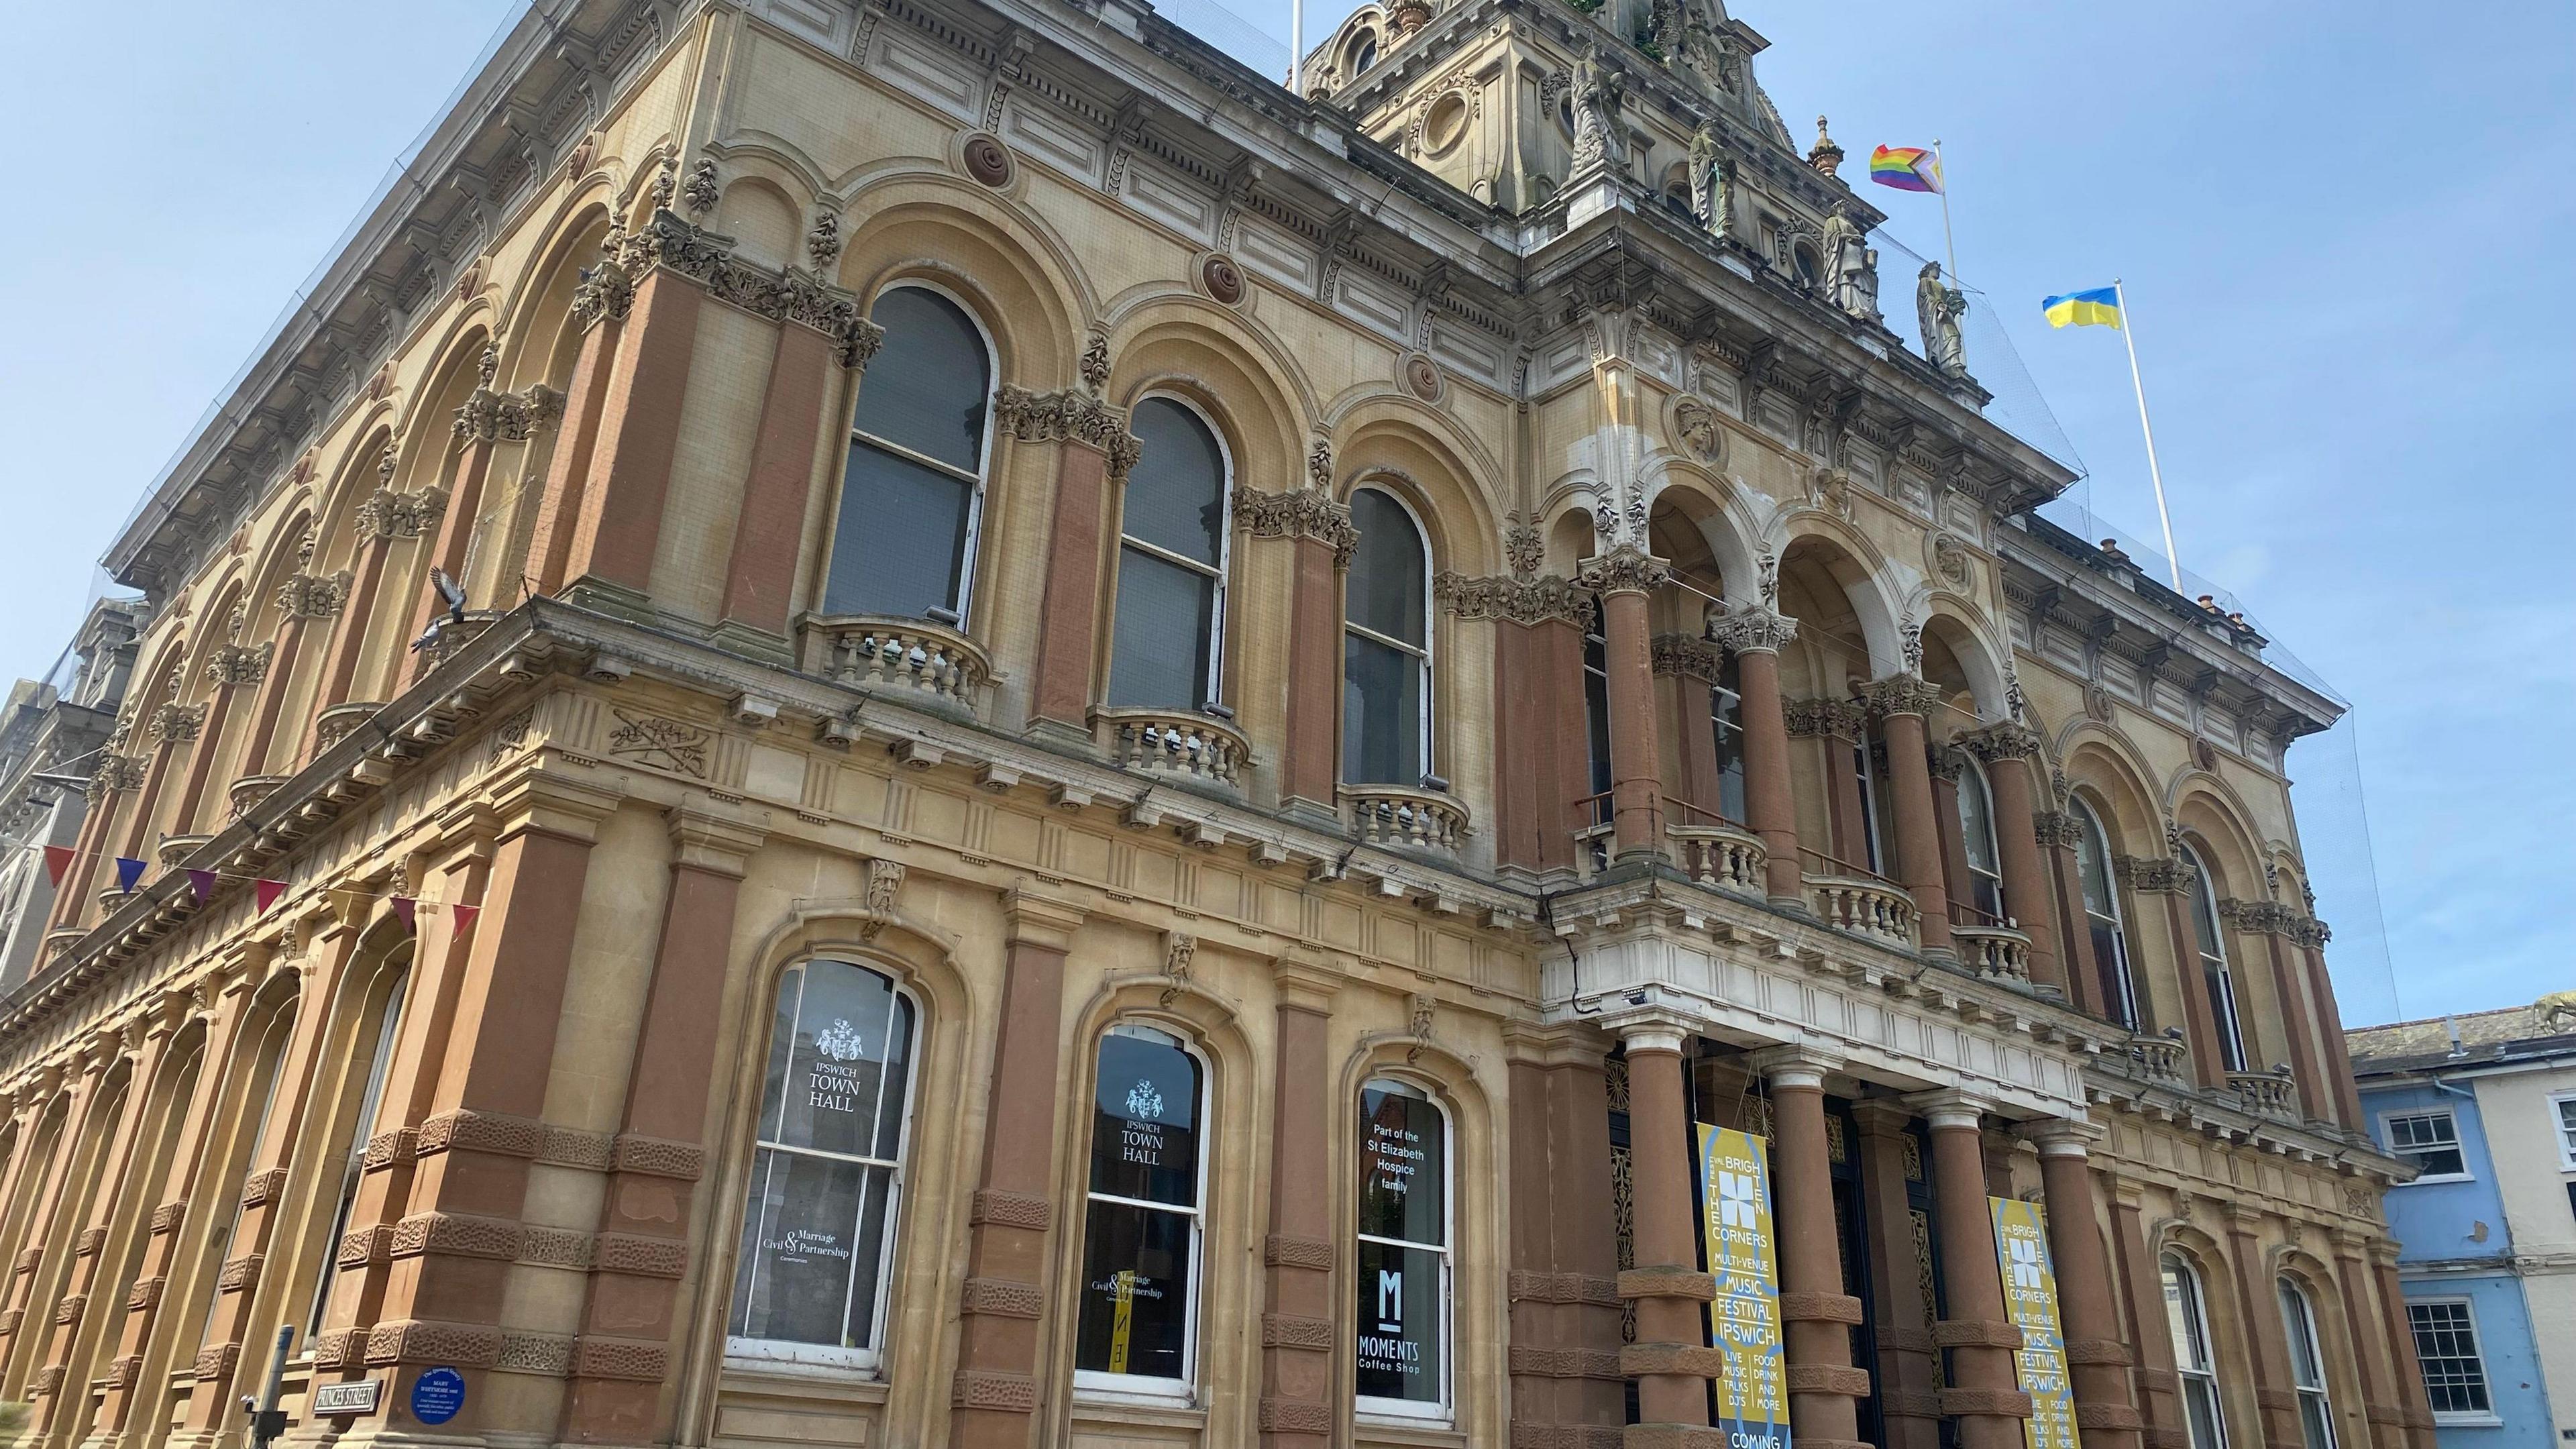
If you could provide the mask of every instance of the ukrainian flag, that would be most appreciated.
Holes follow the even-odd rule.
[[[2061,328],[2070,325],[2105,325],[2116,329],[2122,326],[2118,288],[2114,286],[2049,297],[2043,303],[2044,314],[2052,327]]]

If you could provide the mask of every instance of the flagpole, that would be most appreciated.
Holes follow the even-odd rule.
[[[2133,379],[2150,466],[2151,479],[2157,505],[2171,584],[2178,594],[2183,589],[2166,496],[2162,485],[2150,420],[2134,343],[2133,319],[2125,300],[2125,291],[2120,280],[2115,278],[2113,291],[2119,304],[2120,325],[2132,370]]]
[[[1291,0],[1292,33],[1288,88],[1292,94],[1301,94],[1302,69],[1304,0]]]
[[[1943,212],[1945,243],[1951,280],[1956,285],[1960,279],[1956,261],[1954,237],[1952,231],[1946,163],[1942,150],[1942,141],[1936,137],[1934,143],[1936,167],[1940,174],[1939,194]]]

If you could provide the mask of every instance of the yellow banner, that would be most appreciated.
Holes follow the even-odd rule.
[[[2027,1449],[2079,1449],[2079,1437],[2058,1310],[2057,1287],[2046,1232],[2045,1210],[2040,1204],[1990,1196],[1995,1240],[2008,1319],[2024,1333],[2024,1347],[2015,1354],[2019,1385],[2033,1400],[2033,1415],[2024,1425]]]
[[[1713,1344],[1725,1353],[1727,1370],[1715,1383],[1716,1423],[1736,1449],[1790,1449],[1791,1432],[1784,1380],[1773,1221],[1765,1139],[1730,1129],[1695,1123],[1699,1145],[1700,1189],[1706,1258],[1717,1288],[1710,1307]]]

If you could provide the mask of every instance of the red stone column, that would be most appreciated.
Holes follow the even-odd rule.
[[[1705,825],[1718,810],[1722,787],[1716,756],[1716,738],[1710,715],[1711,693],[1720,657],[1716,645],[1682,635],[1662,635],[1652,641],[1659,715],[1673,723],[1680,775],[1667,792],[1698,809],[1675,812],[1673,823],[1681,827]]]
[[[1785,1047],[1757,1052],[1746,1064],[1762,1074],[1770,1097],[1774,1170],[1774,1221],[1780,1276],[1779,1311],[1785,1327],[1786,1378],[1795,1443],[1810,1449],[1859,1449],[1855,1400],[1871,1393],[1870,1371],[1852,1365],[1850,1328],[1865,1321],[1862,1302],[1846,1293],[1832,1185],[1828,1128],[1823,1102],[1823,1076],[1840,1063],[1801,1048]]]
[[[2179,1378],[2165,1305],[2161,1265],[2149,1242],[2143,1223],[2143,1189],[2138,1183],[2112,1179],[2112,1214],[2123,1299],[2128,1307],[2128,1342],[2138,1357],[2131,1373],[2143,1424],[2141,1436],[2146,1449],[2189,1449],[2188,1431],[2182,1415]]]
[[[2118,1321],[2111,1266],[2096,1210],[2095,1184],[2087,1159],[2087,1143],[2101,1135],[2091,1123],[2059,1121],[2040,1125],[2029,1133],[2037,1140],[2061,1324],[2078,1422],[2085,1449],[2138,1449],[2143,1421],[2133,1402],[2127,1370],[2136,1360]]]
[[[1278,516],[1270,525],[1254,524],[1254,536],[1283,536],[1292,539],[1292,593],[1289,623],[1286,740],[1279,779],[1283,806],[1312,818],[1339,820],[1339,724],[1342,678],[1343,574],[1357,536],[1347,505],[1332,501],[1317,488],[1291,495],[1294,506],[1273,509]]]
[[[1986,765],[1991,790],[2006,917],[2031,938],[2030,978],[2036,984],[2069,992],[2069,974],[2062,963],[2052,882],[2034,827],[2034,814],[2041,791],[2038,780],[2040,741],[2032,731],[2015,723],[1989,726],[1964,742]]]
[[[2293,960],[2294,947],[2288,938],[2296,920],[2286,908],[2274,902],[2249,902],[2230,899],[2219,902],[2219,914],[2224,922],[2259,938],[2290,1051],[2289,1063],[2302,1117],[2332,1123],[2337,1113],[2326,1071],[2321,1063],[2321,1047],[2317,1034],[2322,1024],[2306,997],[2307,976]]]
[[[591,1273],[558,1435],[563,1442],[626,1445],[668,1442],[673,1435],[672,1369],[686,1354],[678,1313],[683,1279],[704,1272],[708,1255],[693,1253],[692,1191],[702,1174],[709,1107],[718,1073],[717,1027],[733,962],[736,909],[742,876],[765,831],[685,804],[665,813],[674,853],[660,939],[604,1193]]]
[[[1026,441],[1056,441],[1056,487],[1048,540],[1047,569],[1031,715],[1087,742],[1090,737],[1089,710],[1098,698],[1095,681],[1104,550],[1115,540],[1110,501],[1138,457],[1139,444],[1126,430],[1125,414],[1085,395],[1069,394],[1053,400],[1056,412],[1020,419],[1020,430]],[[1090,414],[1090,425],[1067,428],[1066,411]],[[1296,589],[1309,589],[1301,552]],[[1291,641],[1292,666],[1314,662],[1299,659]]]
[[[2022,1345],[2022,1335],[2006,1316],[1989,1203],[1978,1103],[1957,1093],[1943,1093],[1912,1099],[1929,1127],[1942,1281],[1948,1318],[1934,1326],[1935,1344],[1951,1350],[1952,1386],[1941,1392],[1943,1411],[1956,1419],[1962,1449],[2020,1449],[2031,1408],[2029,1396],[2018,1388],[2015,1353]]]
[[[391,544],[402,526],[396,509],[400,497],[390,490],[396,459],[394,446],[388,441],[378,469],[380,484],[375,493],[359,506],[351,523],[358,539],[358,558],[324,657],[311,703],[314,721],[325,711],[348,700],[367,646],[370,625],[387,566]],[[313,720],[306,720],[304,738],[311,743]]]
[[[20,1232],[41,1214],[44,1201],[41,1195],[68,1131],[71,1114],[67,1108],[52,1138],[40,1141],[44,1123],[64,1072],[60,1061],[38,1067],[15,1100],[13,1117],[17,1131],[4,1175],[0,1175],[0,1207],[7,1215],[0,1227],[9,1256],[0,1256],[0,1305],[14,1293],[14,1265],[20,1245],[28,1240]],[[18,1321],[0,1310],[0,1355],[5,1355],[7,1339],[17,1331]]]
[[[1511,1270],[1509,1275],[1511,1408],[1515,1442],[1614,1442],[1624,1415],[1624,1383],[1619,1370],[1621,1327],[1603,1057],[1593,1038],[1579,1028],[1507,1028],[1512,1143],[1510,1184]]]
[[[1698,1266],[1698,1228],[1693,1205],[1691,1129],[1685,1088],[1684,1033],[1678,1026],[1649,1023],[1625,1028],[1631,1099],[1632,1242],[1635,1267],[1618,1275],[1619,1294],[1635,1302],[1636,1336],[1619,1354],[1622,1373],[1638,1380],[1639,1422],[1626,1430],[1629,1449],[1699,1449],[1709,1422],[1708,1381],[1724,1373],[1723,1352],[1707,1345],[1703,1306],[1714,1298],[1714,1279]]]
[[[1500,863],[1535,872],[1571,870],[1575,862],[1574,833],[1584,821],[1576,803],[1590,792],[1582,665],[1582,637],[1596,604],[1558,578],[1513,581],[1512,614],[1495,619],[1496,658],[1493,707],[1497,721],[1496,776],[1497,818],[1495,848]]]
[[[92,902],[90,883],[98,878],[108,852],[108,844],[119,809],[119,798],[139,783],[142,768],[134,758],[119,752],[123,741],[113,735],[95,765],[86,793],[86,812],[75,844],[75,855],[57,892],[48,924],[49,931],[79,925],[89,913]]]
[[[1581,581],[1600,595],[1608,683],[1614,838],[1621,858],[1664,854],[1664,820],[1660,778],[1661,756],[1654,705],[1650,642],[1649,593],[1669,576],[1666,565],[1631,544],[1622,544],[1588,563]]]
[[[2114,1008],[2105,979],[2104,967],[2094,956],[2089,920],[2082,896],[2081,866],[2077,851],[2082,825],[2071,813],[2054,810],[2032,814],[2033,839],[2042,856],[2063,961],[2069,999],[2080,1011],[2107,1019]]]
[[[2340,1017],[2339,1004],[2321,951],[2331,932],[2324,922],[2309,918],[2296,921],[2291,927],[2291,940],[2299,952],[2318,1016],[2317,1024],[2326,1049],[2323,1068],[2331,1078],[2331,1098],[2335,1120],[2350,1131],[2366,1131],[2366,1119],[2358,1099],[2357,1086]]]
[[[1907,886],[1917,905],[1921,946],[1928,954],[1951,951],[1948,902],[1939,821],[1929,765],[1925,717],[1939,702],[1937,689],[1916,677],[1899,674],[1872,683],[1868,694],[1872,711],[1879,716],[1886,747],[1896,843],[1897,879]]]
[[[1790,735],[1816,738],[1823,753],[1821,777],[1825,790],[1831,849],[1820,853],[1866,868],[1868,864],[1867,830],[1861,778],[1856,768],[1856,750],[1867,744],[1866,713],[1858,703],[1842,700],[1817,698],[1795,701],[1785,707]]]
[[[2436,1449],[2434,1426],[2419,1360],[2397,1270],[2398,1245],[2390,1239],[2372,1238],[2368,1247],[2389,1342],[2394,1347],[2396,1384],[2392,1395],[2405,1416],[2408,1449]]]
[[[1264,1250],[1266,1303],[1262,1324],[1262,1392],[1257,1417],[1264,1449],[1327,1444],[1336,1426],[1334,1351],[1344,1342],[1334,1330],[1338,1295],[1332,1266],[1339,1257],[1332,1235],[1336,1183],[1331,1168],[1331,1111],[1355,1112],[1355,1104],[1336,1101],[1323,1085],[1333,1079],[1329,1018],[1338,980],[1324,972],[1283,960],[1275,966],[1277,1050],[1273,1098],[1275,1118],[1271,1139],[1269,1226]]]
[[[1061,1064],[1064,961],[1084,916],[1079,907],[1022,889],[1005,897],[1010,933],[985,1111],[985,1138],[970,1213],[957,1368],[952,1385],[950,1444],[958,1449],[1028,1449],[1041,1395],[1036,1365],[1048,1306]]]
[[[241,777],[273,773],[266,768],[274,746],[283,707],[294,683],[294,674],[306,637],[316,621],[334,617],[342,606],[342,580],[298,574],[281,587],[280,603],[282,621],[254,701],[239,762]]]
[[[2273,1278],[2257,1235],[2262,1216],[2259,1210],[2237,1201],[2220,1201],[2219,1209],[2226,1222],[2238,1308],[2254,1353],[2252,1375],[2267,1442],[2290,1447],[2303,1443],[2296,1395],[2290,1375],[2286,1330]]]
[[[454,466],[450,499],[444,508],[426,563],[463,586],[464,563],[476,526],[489,471],[500,435],[494,409],[500,400],[488,390],[492,375],[487,369],[478,388],[451,429],[461,446]],[[446,616],[449,606],[430,582],[425,568],[415,585],[419,596],[412,607],[412,622],[403,642],[420,638],[435,619]],[[422,678],[436,663],[432,651],[411,652],[398,677],[407,682]],[[488,343],[482,365],[489,370],[497,357]],[[504,589],[502,598],[511,598],[515,592]]]
[[[2338,1291],[2364,1392],[2364,1409],[2373,1443],[2380,1449],[2405,1449],[2407,1415],[2391,1388],[2393,1346],[2385,1344],[2386,1323],[2374,1323],[2370,1309],[2372,1286],[2366,1257],[2367,1237],[2357,1232],[2335,1228],[2332,1232]]]
[[[206,671],[215,688],[195,743],[172,820],[172,835],[194,834],[203,803],[225,744],[225,732],[240,685],[255,683],[263,676],[267,661],[263,652],[226,644],[215,649]]]
[[[2187,894],[2193,889],[2193,872],[2181,859],[2169,857],[2142,858],[2122,856],[2115,860],[2117,875],[2139,901],[2160,903],[2176,975],[2177,995],[2183,1005],[2185,1038],[2192,1061],[2195,1082],[2217,1088],[2226,1083],[2226,1064],[2219,1047],[2213,1007],[2203,977]]]
[[[1714,636],[1737,659],[1740,716],[1744,737],[1747,822],[1763,840],[1767,854],[1767,891],[1773,902],[1807,910],[1784,710],[1778,675],[1778,651],[1796,638],[1797,621],[1760,605],[1737,605],[1715,623]]]
[[[1883,1422],[1885,1449],[1936,1449],[1940,1437],[1937,1356],[1931,1314],[1921,1287],[1929,1262],[1929,1239],[1918,1245],[1908,1183],[1925,1179],[1927,1168],[1908,1109],[1892,1098],[1866,1098],[1852,1103],[1851,1112],[1859,1132],[1858,1147],[1873,1304],[1876,1358],[1873,1368]]]
[[[738,513],[720,608],[721,622],[756,635],[783,638],[826,408],[837,394],[832,344],[822,333],[790,320],[781,323]]]
[[[7,1398],[32,1398],[45,1391],[39,1365],[58,1313],[67,1303],[56,1295],[82,1223],[87,1186],[96,1181],[120,1122],[130,1118],[140,1088],[130,1077],[123,1092],[107,1093],[103,1084],[125,1049],[119,1029],[103,1026],[90,1034],[77,1049],[80,1069],[64,1131],[44,1177],[9,1289],[0,1352],[4,1354]]]
[[[1959,777],[1967,767],[1964,756],[1947,744],[1931,748],[1925,762],[1931,779],[1934,803],[1934,817],[1940,840],[1941,860],[1945,891],[1950,900],[1964,906],[1975,906],[1975,895],[1968,864],[1959,797]]]
[[[573,542],[587,508],[590,471],[602,426],[614,361],[627,312],[626,303],[613,292],[576,293],[574,312],[584,330],[567,385],[562,433],[550,458],[523,568],[539,595],[559,593],[572,557]],[[612,228],[602,248],[611,255],[603,270],[616,268],[614,257],[625,234]]]
[[[636,285],[631,309],[615,337],[615,351],[601,397],[589,471],[564,558],[564,588],[586,601],[631,610],[643,607],[648,593],[677,445],[704,293],[695,282],[665,267],[652,267]]]

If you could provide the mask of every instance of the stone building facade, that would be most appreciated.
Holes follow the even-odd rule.
[[[284,1330],[283,1402],[298,1444],[1713,1445],[1692,1123],[1769,1139],[1789,1400],[1802,1445],[2018,1445],[2024,1416],[1987,1198],[2044,1202],[2087,1445],[2430,1445],[2378,1199],[2403,1172],[2358,1127],[2281,765],[2335,706],[2268,663],[2258,635],[2031,515],[2070,475],[1987,420],[1941,278],[1915,281],[1928,358],[1883,325],[1869,225],[1828,140],[1800,155],[1749,70],[1762,38],[1712,3],[1364,8],[1291,95],[1129,0],[573,0],[528,14],[109,555],[155,610],[36,975],[0,1005],[0,1386],[45,1446],[231,1446]]]

